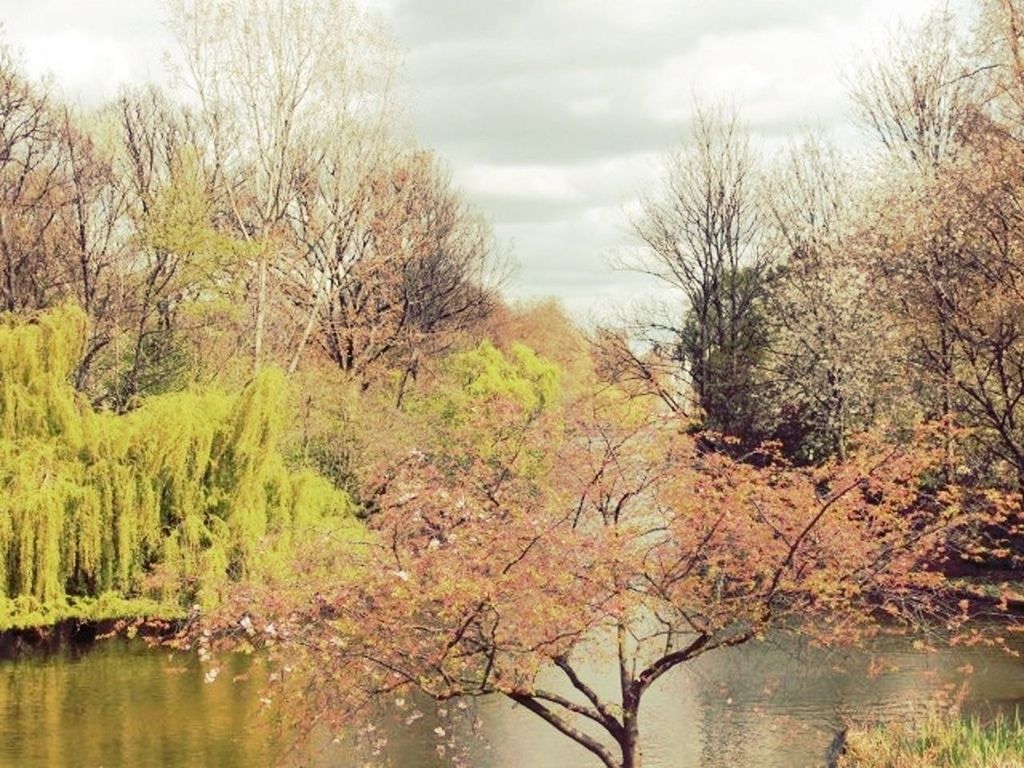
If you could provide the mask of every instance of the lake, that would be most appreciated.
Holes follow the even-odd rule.
[[[692,665],[669,673],[650,693],[641,712],[645,768],[723,768],[744,765],[772,768],[819,765],[836,729],[846,720],[885,720],[922,711],[937,694],[959,695],[965,711],[986,716],[1024,706],[1024,661],[990,649],[945,649],[932,653],[914,650],[904,638],[879,640],[870,652],[813,649],[791,640],[759,643],[713,653]],[[34,653],[0,662],[0,766],[15,768],[163,768],[205,766],[248,768],[274,765],[290,739],[263,704],[258,673],[249,674],[247,658],[230,659],[214,682],[204,682],[204,671],[191,655],[150,648],[141,642],[109,640],[78,652]],[[453,733],[468,752],[470,765],[482,768],[587,768],[598,765],[590,755],[526,711],[496,699],[440,708],[462,717],[455,725],[430,703],[407,701],[378,723],[370,740],[386,737],[385,753],[397,768],[441,768],[451,763],[438,755],[437,727]],[[298,751],[298,763],[323,768],[362,765],[365,761],[347,746],[333,746],[322,739]],[[478,718],[483,726],[474,737],[469,723]],[[612,685],[611,669],[602,684]]]

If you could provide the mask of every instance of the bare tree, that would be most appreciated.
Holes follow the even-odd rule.
[[[1013,482],[1024,486],[1024,324],[1024,242],[1020,234],[1024,225],[1024,209],[1016,191],[1020,186],[1021,146],[1013,140],[993,133],[986,142],[975,141],[968,154],[917,198],[905,198],[903,207],[892,206],[904,220],[896,225],[900,248],[891,250],[888,260],[893,277],[894,294],[898,296],[908,321],[923,329],[936,328],[938,333],[919,333],[916,337],[922,374],[937,382],[957,420],[972,431],[988,453],[1006,462]]]
[[[53,239],[57,230],[57,212],[65,203],[67,192],[62,171],[63,162],[59,118],[44,90],[28,81],[22,74],[9,48],[0,45],[0,308],[11,311],[44,307],[50,302],[59,283]]]
[[[666,185],[660,194],[647,198],[633,229],[646,246],[644,256],[632,267],[657,278],[679,293],[675,317],[655,324],[672,359],[684,366],[709,428],[740,436],[756,431],[753,404],[758,359],[766,346],[759,314],[769,262],[761,240],[761,220],[756,198],[758,168],[746,134],[735,113],[698,106],[688,146],[670,156]]]
[[[990,107],[989,113],[998,129],[1019,140],[1023,138],[1019,128],[1021,116],[1024,112],[1024,10],[1018,0],[980,0],[981,12],[975,44],[975,57],[979,68],[983,67],[988,74],[985,84]]]
[[[956,342],[947,297],[960,279],[964,262],[956,238],[932,237],[927,245],[918,240],[911,257],[903,246],[907,223],[895,223],[888,214],[903,215],[907,200],[926,201],[938,177],[963,169],[972,142],[989,128],[987,113],[993,64],[986,57],[969,54],[958,33],[956,21],[948,9],[935,13],[917,30],[900,29],[885,52],[862,70],[860,82],[852,90],[861,124],[879,140],[888,161],[895,161],[897,170],[887,178],[888,191],[882,191],[874,200],[873,222],[864,227],[868,242],[873,240],[876,254],[872,268],[879,284],[887,288],[883,297],[908,343],[905,367],[925,416],[947,422],[947,475],[951,470],[953,458],[953,428],[958,408]],[[905,254],[907,258],[893,258],[893,252]]]
[[[322,325],[329,304],[367,250],[369,234],[368,225],[375,206],[383,204],[373,199],[370,178],[398,161],[399,149],[389,141],[387,124],[379,122],[375,124],[351,123],[339,126],[331,140],[302,146],[291,177],[292,199],[287,212],[287,220],[295,245],[295,257],[282,260],[279,266],[290,306],[299,312],[296,325],[299,340],[288,344],[290,359],[288,370],[294,373],[315,330]]]
[[[886,49],[868,59],[851,92],[859,121],[884,147],[892,157],[921,169],[933,168],[956,155],[963,133],[976,114],[982,97],[982,74],[988,66],[972,64],[958,37],[955,19],[948,10],[933,14],[916,30],[899,27]]]
[[[100,147],[87,130],[78,126],[82,118],[65,109],[61,125],[62,152],[69,201],[58,212],[63,237],[61,241],[65,294],[74,298],[90,317],[89,339],[75,375],[76,387],[80,390],[95,390],[93,380],[97,361],[114,339],[123,317],[125,300],[123,274],[129,258],[129,185],[117,169],[111,147]]]
[[[430,153],[417,152],[400,157],[369,175],[365,181],[365,213],[356,232],[347,236],[348,249],[327,254],[330,260],[315,267],[326,280],[328,300],[320,340],[330,359],[344,370],[363,376],[373,364],[386,360],[403,368],[407,376],[414,376],[421,355],[440,352],[455,333],[483,320],[493,307],[493,291],[503,275],[494,256],[495,251],[489,227],[462,202]]]
[[[300,176],[305,151],[335,142],[350,122],[379,123],[390,109],[391,58],[378,29],[348,0],[298,0],[286,3],[275,0],[170,0],[171,24],[181,47],[183,80],[193,89],[215,158],[215,172],[235,228],[252,247],[253,355],[256,366],[261,364],[271,298],[271,271],[288,249],[288,214],[294,203],[293,180]]]
[[[195,372],[190,349],[210,325],[208,312],[216,307],[218,298],[232,291],[237,262],[245,252],[234,239],[216,227],[209,170],[202,159],[202,132],[193,115],[154,90],[124,95],[118,102],[118,170],[125,186],[125,202],[130,230],[130,256],[122,260],[118,275],[124,286],[115,364],[117,383],[112,394],[112,406],[124,410],[136,395],[181,384]]]

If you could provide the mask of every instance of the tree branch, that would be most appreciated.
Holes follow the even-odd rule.
[[[602,724],[618,739],[617,731],[621,729],[621,725],[608,706],[593,689],[581,679],[566,657],[562,656],[555,659],[555,664],[561,669],[575,689],[584,695],[605,720]],[[614,729],[610,724],[614,722]]]
[[[711,639],[711,634],[701,634],[687,646],[683,648],[663,656],[642,671],[634,683],[638,696],[664,674],[675,666],[689,660],[705,649]]]
[[[608,749],[594,738],[574,727],[564,719],[547,708],[529,694],[519,693],[505,693],[508,698],[532,712],[545,721],[561,733],[576,742],[599,758],[607,768],[621,768],[621,764]]]
[[[622,730],[620,724],[612,717],[606,717],[597,710],[587,706],[578,704],[558,694],[540,689],[535,689],[530,694],[533,698],[555,704],[575,714],[585,717],[603,727],[617,740],[621,737]]]

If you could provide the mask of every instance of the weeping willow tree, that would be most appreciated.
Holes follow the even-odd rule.
[[[295,537],[326,525],[349,526],[351,504],[347,496],[321,477],[309,471],[294,472],[285,465],[279,446],[285,397],[285,379],[273,369],[261,373],[239,394],[196,388],[150,398],[128,415],[96,412],[78,396],[69,382],[86,342],[86,319],[76,307],[64,306],[30,318],[10,316],[0,321],[0,598],[53,606],[74,598],[107,594],[209,604],[226,580],[255,575],[274,564]]]

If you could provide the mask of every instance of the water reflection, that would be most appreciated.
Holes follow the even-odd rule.
[[[695,664],[681,668],[662,679],[649,694],[641,713],[645,766],[657,768],[732,768],[737,765],[755,765],[770,768],[823,765],[823,754],[837,730],[850,720],[883,721],[923,711],[939,695],[963,694],[963,709],[971,714],[1011,713],[1024,702],[1024,663],[1004,653],[986,649],[946,649],[932,654],[914,650],[904,638],[884,638],[870,651],[840,651],[810,648],[795,642],[767,642],[710,654]],[[497,701],[482,708],[493,748],[487,754],[476,750],[472,764],[492,768],[511,768],[526,764],[543,768],[596,765],[587,755],[527,712]],[[615,690],[611,673],[602,680],[605,693]],[[975,671],[967,678],[962,670],[970,665]]]
[[[268,738],[249,739],[250,724],[257,721],[258,697],[255,684],[244,679],[246,659],[232,659],[225,672],[226,683],[205,686],[201,670],[185,656],[150,650],[145,645],[109,642],[81,655],[57,654],[0,662],[0,766],[103,766],[268,765]]]
[[[919,652],[900,639],[887,639],[871,652],[839,652],[808,648],[792,642],[767,642],[713,654],[662,679],[649,695],[641,714],[647,768],[716,768],[746,764],[775,768],[818,765],[834,732],[847,718],[887,720],[921,708],[938,693],[957,694],[967,668],[972,667],[964,709],[988,715],[1024,704],[1023,663],[1003,653],[981,648]],[[259,673],[242,658],[234,659],[215,682],[207,684],[193,658],[112,640],[82,655],[39,655],[0,663],[0,766],[43,768],[216,766],[246,768],[274,765],[289,738],[259,703]],[[497,699],[438,707],[411,699],[391,708],[362,740],[380,746],[392,764],[401,768],[445,768],[450,765],[452,739],[468,754],[468,764],[482,768],[586,768],[595,764],[591,756],[524,710]],[[300,764],[327,768],[357,766],[365,762],[348,747],[320,739],[300,756]],[[610,673],[599,677],[598,687],[610,695],[616,683],[606,660],[598,660]],[[474,737],[471,723],[479,718],[486,741]]]

